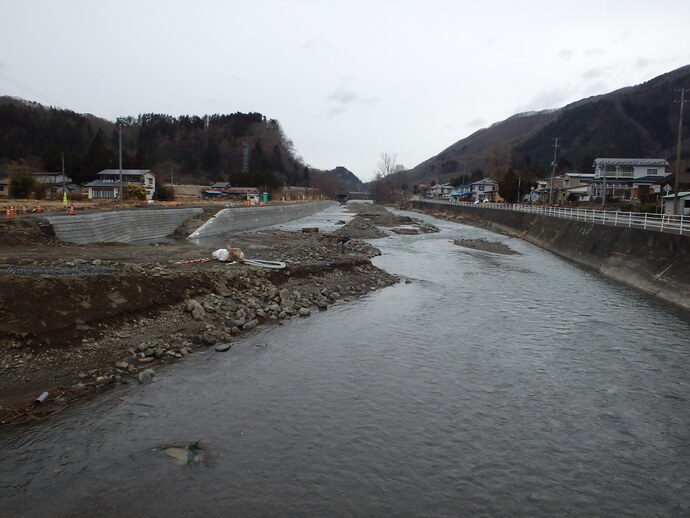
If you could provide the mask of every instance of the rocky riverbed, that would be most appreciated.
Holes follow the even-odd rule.
[[[37,227],[26,222],[0,224],[0,388],[0,423],[7,424],[43,418],[67,407],[72,403],[122,383],[151,383],[156,371],[168,363],[202,351],[220,355],[260,325],[280,325],[292,318],[307,318],[337,302],[345,302],[397,282],[398,278],[373,266],[370,259],[380,251],[362,239],[387,235],[380,227],[394,229],[403,226],[409,234],[434,231],[433,226],[395,216],[382,207],[356,204],[356,217],[333,234],[272,231],[228,235],[229,246],[241,248],[247,258],[285,262],[285,269],[269,269],[210,260],[213,249],[163,243],[146,246],[112,244],[74,245],[43,235]],[[47,400],[38,406],[34,401],[44,391],[49,393]]]

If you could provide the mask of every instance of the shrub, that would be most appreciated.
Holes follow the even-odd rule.
[[[156,199],[163,201],[175,201],[175,195],[174,188],[170,186],[166,185],[160,185],[156,192]]]
[[[136,185],[129,185],[124,188],[125,198],[132,200],[146,200],[146,190],[144,186]]]

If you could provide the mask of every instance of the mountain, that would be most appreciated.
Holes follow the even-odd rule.
[[[356,175],[344,167],[343,166],[339,166],[329,172],[337,179],[339,192],[360,192],[364,190],[364,184]]]
[[[209,184],[215,181],[228,181],[239,186],[258,185],[269,188],[287,184],[302,186],[312,184],[322,186],[322,192],[330,186],[335,196],[337,181],[362,182],[344,168],[337,168],[332,172],[309,168],[295,152],[293,144],[283,131],[278,121],[257,113],[240,113],[174,117],[166,114],[142,114],[136,117],[122,117],[113,122],[87,114],[81,114],[11,97],[0,97],[0,176],[20,164],[30,171],[61,171],[63,154],[66,172],[76,183],[91,180],[102,169],[119,167],[119,126],[122,134],[123,168],[151,169],[167,178],[172,171],[177,183]]]
[[[675,160],[678,132],[679,103],[673,101],[678,97],[676,90],[690,87],[690,64],[639,85],[584,99],[555,110],[519,114],[480,130],[450,146],[412,169],[401,174],[408,183],[446,182],[463,176],[468,177],[474,172],[476,176],[489,176],[500,181],[509,168],[526,176],[543,177],[550,172],[554,154],[554,139],[558,137],[557,172],[570,171],[591,172],[592,161],[598,157],[634,158],[639,157],[665,158]],[[690,159],[690,116],[685,116],[683,128],[682,160]]]

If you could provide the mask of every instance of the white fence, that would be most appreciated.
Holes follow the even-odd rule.
[[[480,207],[494,209],[533,213],[552,217],[597,223],[614,226],[646,229],[677,234],[690,234],[690,216],[647,213],[612,211],[557,207],[523,204],[493,203],[483,203]],[[434,203],[472,207],[477,208],[478,204],[471,202],[433,201]]]

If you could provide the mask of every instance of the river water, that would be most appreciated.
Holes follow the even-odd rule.
[[[396,235],[373,242],[384,252],[374,263],[409,280],[307,318],[265,328],[247,337],[227,353],[199,352],[177,364],[159,371],[152,385],[128,385],[33,426],[0,430],[0,504],[2,517],[243,516],[488,516],[690,516],[690,343],[690,320],[687,314],[514,238],[455,223],[433,220],[443,231],[423,236]],[[199,440],[207,456],[201,464],[178,465],[157,448],[163,444],[183,444]],[[481,237],[504,242],[521,254],[506,256],[460,248],[452,239]]]

